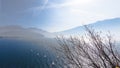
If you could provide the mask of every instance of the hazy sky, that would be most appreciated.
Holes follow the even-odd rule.
[[[94,23],[96,21],[113,18],[120,17],[120,0],[0,0],[0,26],[7,25],[20,25],[26,27],[34,27],[38,28],[52,32],[61,31],[76,27],[85,24]]]

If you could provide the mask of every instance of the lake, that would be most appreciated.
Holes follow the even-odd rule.
[[[43,46],[45,45],[41,45],[34,42],[23,40],[14,39],[8,38],[0,38],[0,68],[56,68],[55,64],[54,66],[55,62],[54,64],[55,57],[54,53],[45,47]]]

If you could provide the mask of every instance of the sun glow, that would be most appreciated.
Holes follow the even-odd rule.
[[[92,1],[94,0],[72,0],[80,3],[87,3]]]
[[[71,0],[71,3],[76,4],[80,4],[78,5],[82,4],[80,5],[84,4],[87,4],[93,2],[93,0]]]

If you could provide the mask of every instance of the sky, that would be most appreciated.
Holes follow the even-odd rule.
[[[116,18],[120,17],[120,10],[119,8],[120,4],[120,0],[0,0],[0,26],[13,25],[19,25],[25,27],[33,27],[45,30],[49,32],[57,32],[62,31],[76,27],[87,24],[95,23],[94,22],[106,19]]]

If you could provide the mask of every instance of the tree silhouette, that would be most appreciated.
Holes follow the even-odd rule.
[[[59,48],[56,48],[56,50],[59,56],[59,60],[56,60],[61,63],[58,63],[59,68],[114,68],[119,67],[120,61],[120,54],[115,46],[115,41],[113,40],[111,35],[109,34],[104,36],[100,33],[102,32],[97,32],[93,29],[87,26],[85,26],[86,31],[87,33],[83,36],[78,37],[74,37],[70,36],[72,37],[66,39],[64,36],[61,36],[57,37],[57,40],[60,46]]]

